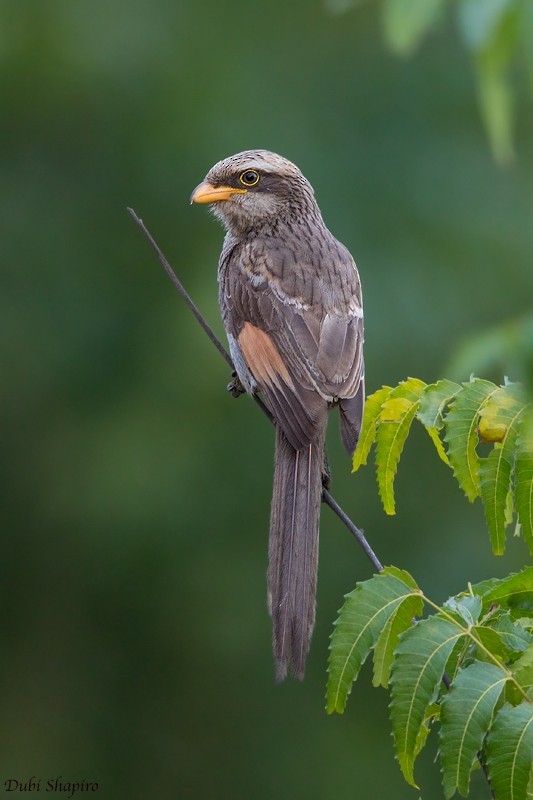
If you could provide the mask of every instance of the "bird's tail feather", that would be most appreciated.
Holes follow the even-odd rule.
[[[269,608],[273,624],[273,646],[277,681],[284,680],[289,669],[297,678],[303,678],[315,617],[320,507],[322,491],[322,474],[324,463],[325,422],[315,441],[300,450],[295,450],[290,444],[281,429],[277,427],[275,467],[270,526],[268,584]]]

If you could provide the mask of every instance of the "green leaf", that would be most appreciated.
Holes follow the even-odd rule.
[[[414,762],[417,752],[417,737],[428,707],[436,698],[446,663],[455,644],[466,632],[457,624],[453,623],[441,616],[433,616],[420,622],[401,636],[392,669],[391,714],[396,753],[402,771],[407,782],[415,786],[413,774]]]
[[[506,643],[500,633],[491,627],[479,625],[472,628],[472,633],[476,642],[480,642],[486,650],[478,646],[475,652],[476,658],[482,661],[492,662],[492,657],[496,657],[503,663],[507,661],[510,655],[512,649]],[[486,652],[487,649],[491,655]]]
[[[514,707],[507,704],[499,711],[487,740],[487,767],[492,787],[498,800],[525,800],[533,762],[533,704],[524,702]]]
[[[421,726],[418,733],[414,756],[417,757],[425,745],[433,722],[440,717],[441,707],[438,703],[433,703],[428,706]]]
[[[459,384],[449,380],[443,379],[433,384],[427,385],[420,400],[419,408],[417,413],[417,417],[426,428],[442,429],[444,422],[444,410],[455,396],[463,388]]]
[[[477,753],[482,747],[483,740],[491,724],[495,706],[501,694],[508,676],[498,667],[492,664],[477,662],[460,671],[443,700],[441,715],[440,749],[445,798],[451,798],[457,789],[465,798],[468,794],[470,775]]]
[[[445,671],[449,678],[453,681],[460,670],[465,666],[464,663],[468,656],[469,650],[471,650],[471,639],[465,636],[464,639],[459,640],[454,647],[446,664]]]
[[[449,598],[443,606],[457,613],[467,625],[474,625],[479,619],[482,608],[482,601],[480,597],[473,595],[467,594],[462,596]]]
[[[514,462],[514,441],[508,440],[508,447],[504,448],[496,446],[487,458],[480,460],[479,476],[481,494],[494,555],[503,555],[505,548],[505,530],[508,524],[508,497],[511,490],[511,479]],[[516,436],[516,431],[513,435],[514,440]]]
[[[354,453],[353,460],[353,473],[362,465],[366,464],[371,447],[375,439],[378,422],[381,412],[383,403],[387,400],[393,388],[388,386],[384,386],[366,398],[362,427],[357,447]]]
[[[520,609],[516,609],[510,613],[511,617],[516,624],[518,624],[525,629],[533,633],[533,616],[523,616]]]
[[[421,596],[417,595],[409,597],[399,605],[396,608],[389,618],[378,639],[374,652],[374,662],[373,685],[387,687],[389,683],[391,666],[400,635],[412,626],[414,617],[418,616],[422,613],[423,603]]]
[[[533,687],[533,646],[531,643],[528,648],[518,660],[512,665],[511,669],[516,680],[525,692],[530,692]]]
[[[523,654],[520,657],[512,666],[513,672],[517,673],[523,669],[533,667],[533,644],[530,644]]]
[[[384,29],[387,42],[390,48],[401,56],[410,55],[420,43],[426,34],[439,22],[444,5],[444,0],[386,0],[383,8],[384,14]]]
[[[498,580],[492,579],[491,580],[472,587],[472,590],[483,595],[483,607],[487,608],[494,604],[511,608],[518,607],[533,608],[533,567],[527,567],[522,572],[513,574],[503,579]],[[487,591],[481,591],[485,585]]]
[[[496,631],[501,638],[502,642],[510,651],[515,653],[527,651],[528,648],[533,641],[533,636],[521,625],[512,621],[509,613],[499,615],[491,625],[492,630]]]
[[[413,596],[421,596],[413,578],[406,572],[389,566],[383,572],[364,582],[358,584],[354,591],[347,595],[331,638],[328,673],[327,700],[327,712],[343,713],[351,687],[370,651],[375,644],[389,618],[402,603]]]
[[[483,597],[483,608],[485,612],[493,603],[506,605],[508,592],[512,594],[516,588],[527,590],[531,583],[533,587],[533,575],[529,575],[530,566],[518,573],[512,573],[508,576],[503,578],[491,578],[469,586],[470,593]],[[500,604],[499,596],[503,594],[503,600]]]
[[[459,384],[443,379],[426,387],[420,401],[418,410],[416,416],[426,429],[436,448],[439,456],[443,462],[450,466],[450,464],[438,432],[444,425],[443,414],[444,410],[454,397],[462,388]]]
[[[520,422],[526,410],[522,388],[515,383],[502,387],[493,393],[480,412],[479,433],[483,438],[493,441],[501,441],[501,446],[495,446],[487,458],[480,460],[479,476],[481,492],[494,555],[502,555],[505,548],[506,513],[508,497],[511,487],[511,478],[515,460],[515,451]]]
[[[417,379],[410,378],[390,392],[389,398],[383,405],[376,436],[376,462],[378,486],[384,509],[387,514],[391,515],[395,513],[395,506],[393,485],[398,464],[405,441],[418,408],[418,402],[426,384]]]
[[[481,410],[492,394],[498,391],[498,387],[490,381],[474,379],[468,383],[463,383],[463,389],[456,395],[450,410],[446,415],[444,420],[446,428],[445,440],[447,444],[448,457],[455,476],[469,500],[472,501],[480,494],[478,473],[480,461],[476,451],[478,442],[477,427]]]
[[[515,485],[515,505],[523,536],[529,548],[530,554],[533,555],[533,413],[529,410],[522,423],[519,435],[516,442]]]

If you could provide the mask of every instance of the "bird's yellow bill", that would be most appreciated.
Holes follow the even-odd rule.
[[[247,190],[243,189],[226,186],[220,186],[216,187],[208,182],[204,181],[195,189],[191,197],[191,203],[200,203],[204,204],[216,202],[224,200],[229,200],[234,194],[245,194]]]

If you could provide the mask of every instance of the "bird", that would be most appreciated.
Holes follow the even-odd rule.
[[[290,673],[302,680],[315,621],[320,505],[329,472],[324,451],[328,413],[334,406],[339,408],[341,439],[350,456],[354,452],[360,434],[364,404],[363,309],[360,277],[352,254],[331,233],[324,222],[311,185],[294,163],[276,153],[260,149],[241,152],[217,162],[192,193],[191,204],[208,204],[226,231],[218,266],[219,304],[237,377],[247,394],[261,393],[275,421],[276,436],[268,554],[268,609],[272,619],[275,677],[279,683]]]

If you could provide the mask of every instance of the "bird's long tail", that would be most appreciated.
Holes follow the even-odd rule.
[[[269,609],[273,624],[273,647],[277,681],[283,680],[289,670],[301,680],[304,675],[306,657],[309,649],[315,618],[320,506],[322,491],[322,474],[324,465],[325,421],[314,442],[300,450],[295,450],[278,426],[276,434],[276,453],[270,528],[268,582]]]

